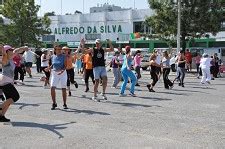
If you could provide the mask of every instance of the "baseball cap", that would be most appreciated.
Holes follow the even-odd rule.
[[[101,40],[100,39],[96,39],[95,42],[96,43],[101,43]]]
[[[11,49],[14,49],[9,45],[5,45],[4,48],[5,51],[7,51]]]

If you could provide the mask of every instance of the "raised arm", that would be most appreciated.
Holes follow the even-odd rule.
[[[111,40],[107,40],[108,43],[110,47],[109,48],[105,48],[105,52],[113,52],[114,50],[114,48],[112,44]]]

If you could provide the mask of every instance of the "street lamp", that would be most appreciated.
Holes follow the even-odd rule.
[[[177,54],[180,50],[180,42],[181,28],[181,0],[178,0],[178,15],[177,30]]]

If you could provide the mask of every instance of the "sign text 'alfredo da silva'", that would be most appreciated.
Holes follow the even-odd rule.
[[[75,27],[66,27],[54,28],[54,32],[50,31],[56,35],[59,34],[59,35],[64,34],[87,34],[104,33],[122,33],[122,26],[120,25],[104,25],[106,26],[101,26],[99,27],[95,26],[91,26],[83,27],[85,26]]]

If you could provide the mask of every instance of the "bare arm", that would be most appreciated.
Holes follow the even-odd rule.
[[[107,52],[113,52],[114,50],[114,48],[111,41],[112,40],[108,40],[108,45],[109,43],[110,48],[105,48],[104,51]]]

